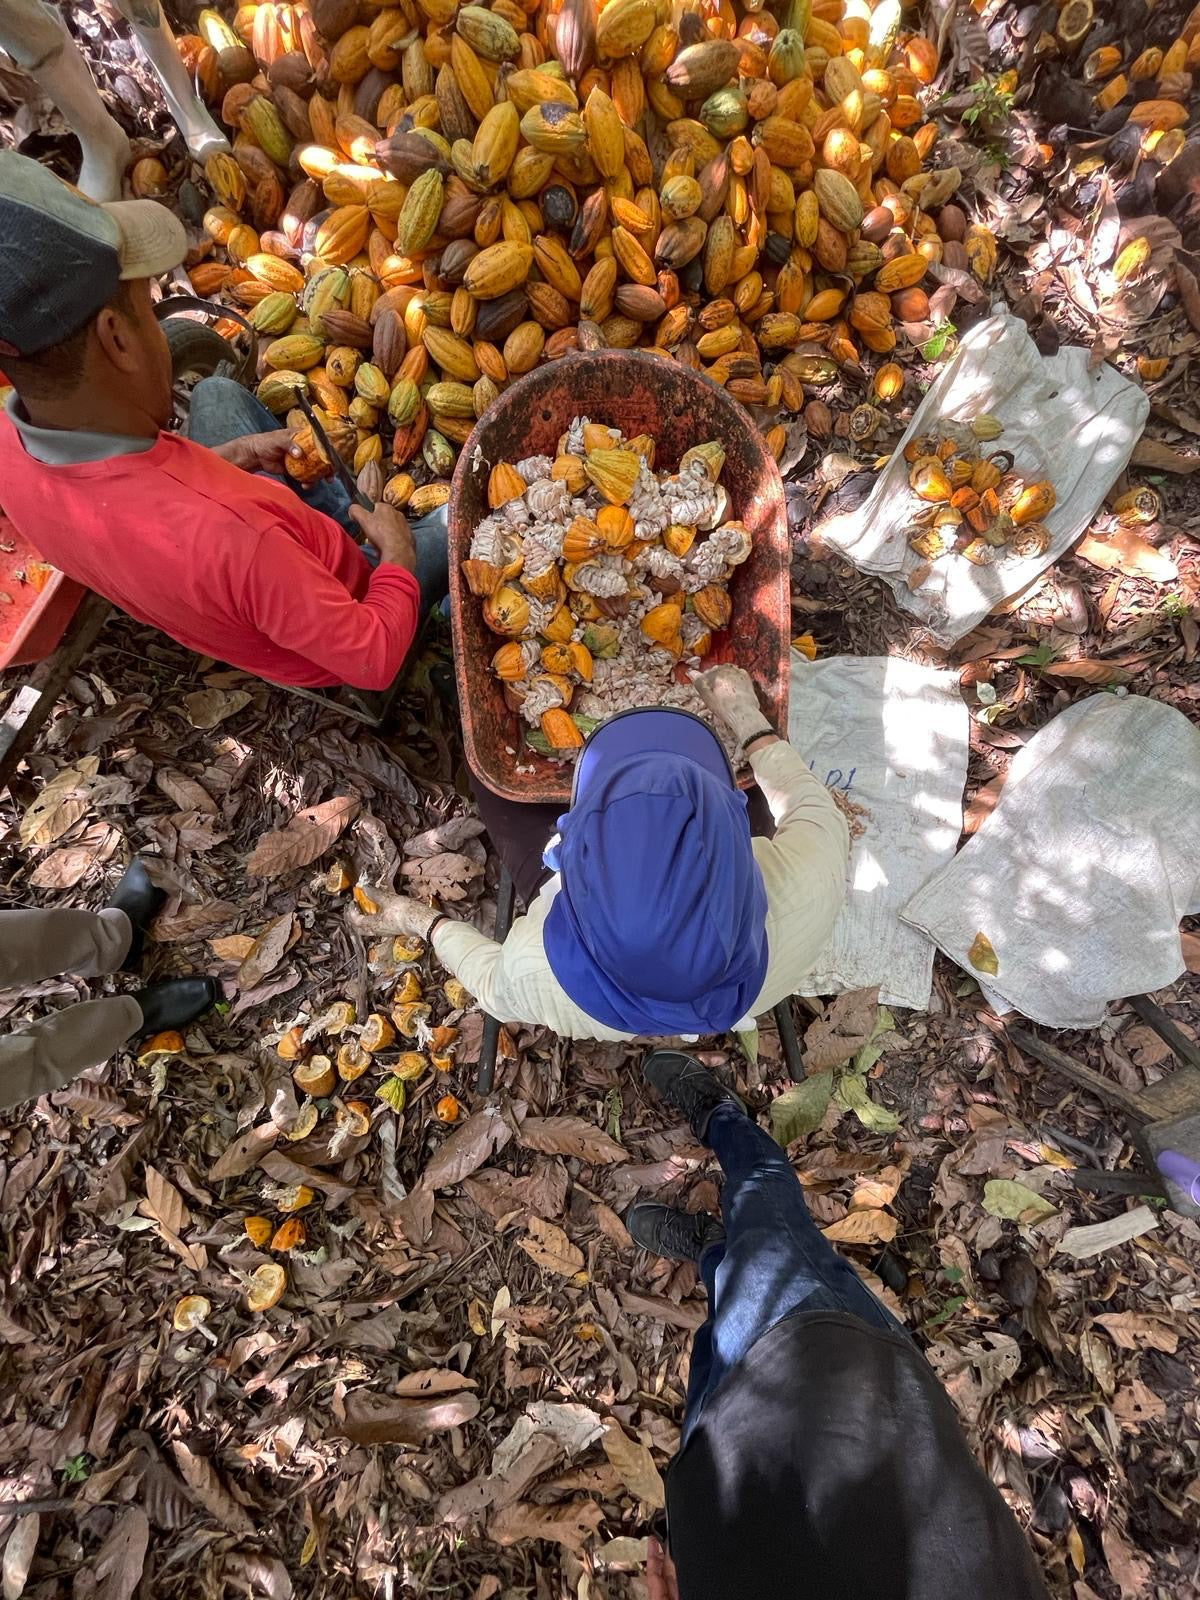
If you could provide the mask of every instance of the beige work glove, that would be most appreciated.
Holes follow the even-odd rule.
[[[347,910],[347,919],[350,925],[365,936],[404,935],[427,939],[430,928],[441,913],[413,898],[374,888],[369,894],[379,907],[378,913],[366,914],[353,904]]]
[[[771,728],[761,708],[755,686],[748,672],[738,666],[722,665],[692,675],[692,684],[707,708],[732,733],[741,749],[760,736],[774,736],[775,730]]]

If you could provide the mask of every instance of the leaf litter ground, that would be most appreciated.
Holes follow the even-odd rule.
[[[485,1107],[471,1093],[483,1022],[424,960],[415,966],[435,1026],[457,1027],[451,1070],[413,1079],[402,1113],[375,1096],[405,1038],[341,1093],[370,1107],[369,1133],[333,1129],[336,1105],[312,1129],[276,1043],[294,1025],[332,1056],[340,1041],[319,1031],[333,1001],[383,1012],[408,967],[350,933],[323,871],[338,858],[368,883],[433,889],[487,921],[496,872],[466,801],[454,720],[431,689],[438,640],[413,673],[396,728],[385,740],[237,673],[212,669],[130,622],[114,621],[72,682],[6,806],[5,901],[98,904],[128,851],[156,851],[171,900],[150,947],[151,976],[210,970],[226,982],[228,1009],[189,1032],[186,1054],[114,1061],[45,1101],[0,1118],[0,1531],[5,1589],[35,1597],[396,1595],[631,1597],[680,1420],[691,1334],[704,1315],[694,1272],[634,1252],[620,1215],[638,1193],[712,1209],[720,1193],[704,1151],[640,1086],[636,1051],[504,1031],[497,1096]],[[1072,1168],[1134,1164],[1123,1119],[1019,1055],[967,976],[939,959],[930,1014],[888,1016],[868,993],[796,1008],[812,1078],[793,1095],[769,1027],[753,1064],[724,1047],[704,1051],[786,1138],[815,1217],[911,1325],[956,1402],[981,1459],[1030,1532],[1053,1593],[1085,1600],[1191,1592],[1200,1561],[1198,1227],[1133,1198],[1076,1190]],[[911,330],[931,360],[907,353],[908,391],[868,454],[849,450],[845,417],[864,392],[851,374],[828,398],[838,419],[832,440],[791,429],[795,628],[825,653],[898,654],[958,668],[973,717],[966,831],[995,805],[1013,752],[1067,703],[1100,687],[1153,695],[1195,717],[1200,699],[1194,305],[1163,282],[1099,305],[1091,291],[1119,247],[1121,173],[1085,171],[1070,140],[1038,148],[1070,74],[1029,75],[1010,117],[982,139],[965,84],[1028,53],[1017,18],[990,11],[950,28],[956,152],[1003,244],[1003,289],[1039,338],[1093,342],[1098,357],[1168,356],[1130,482],[1152,481],[1164,496],[1161,520],[1128,540],[1105,514],[1082,549],[947,655],[934,650],[877,584],[830,557],[815,525],[866,492],[871,467],[979,302],[939,290],[937,327]],[[1118,1005],[1104,1028],[1057,1042],[1131,1090],[1173,1066],[1156,1035]],[[245,1309],[245,1282],[270,1253],[248,1242],[246,1216],[281,1224],[295,1184],[313,1189],[282,1302],[259,1316]],[[102,20],[86,30],[102,86],[164,127],[136,58]],[[3,1002],[5,1026],[86,994],[69,976]],[[27,101],[13,125],[20,137],[62,142],[50,108]],[[1158,998],[1195,1038],[1198,988],[1192,975]],[[171,1318],[185,1293],[211,1303],[198,1329],[177,1333]],[[454,1127],[433,1114],[447,1091],[465,1107]],[[1200,970],[1200,932],[1184,931],[1190,973]]]

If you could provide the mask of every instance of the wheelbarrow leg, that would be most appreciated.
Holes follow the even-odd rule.
[[[784,1059],[789,1075],[793,1082],[800,1082],[806,1076],[789,999],[784,999],[773,1008],[773,1014],[780,1040]]]
[[[475,1090],[477,1095],[485,1096],[491,1093],[493,1087],[500,1026],[499,1020],[487,1014],[485,1018]],[[497,895],[495,939],[502,943],[510,929],[513,918],[515,899],[515,887],[507,866],[502,866]]]

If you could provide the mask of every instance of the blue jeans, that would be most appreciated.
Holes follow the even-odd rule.
[[[873,1326],[893,1332],[905,1330],[824,1237],[812,1219],[794,1171],[781,1147],[737,1106],[719,1104],[709,1122],[705,1139],[717,1156],[725,1178],[721,1204],[727,1237],[710,1245],[701,1256],[699,1270],[709,1296],[709,1314],[693,1343],[682,1442],[686,1442],[706,1403],[731,1368],[747,1355],[754,1343],[785,1316],[798,1311],[835,1310],[851,1313]]]
[[[192,394],[187,434],[192,441],[211,448],[245,436],[277,429],[282,422],[235,380],[211,376],[198,382]],[[411,524],[416,553],[416,573],[422,596],[422,614],[426,614],[448,594],[447,508],[442,507]],[[362,535],[348,514],[352,500],[337,479],[322,480],[305,489],[288,477],[265,474],[295,491],[308,505],[338,522],[357,543]],[[369,543],[362,548],[370,564],[377,565],[379,554]]]

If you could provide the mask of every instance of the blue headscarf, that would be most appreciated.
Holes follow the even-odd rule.
[[[686,757],[664,752],[618,762],[597,777],[559,822],[560,838],[546,850],[546,863],[561,874],[561,884],[543,928],[544,948],[555,977],[573,1002],[595,1020],[617,1031],[652,1035],[724,1033],[748,1014],[760,991],[768,963],[766,891],[753,853],[745,795]]]

